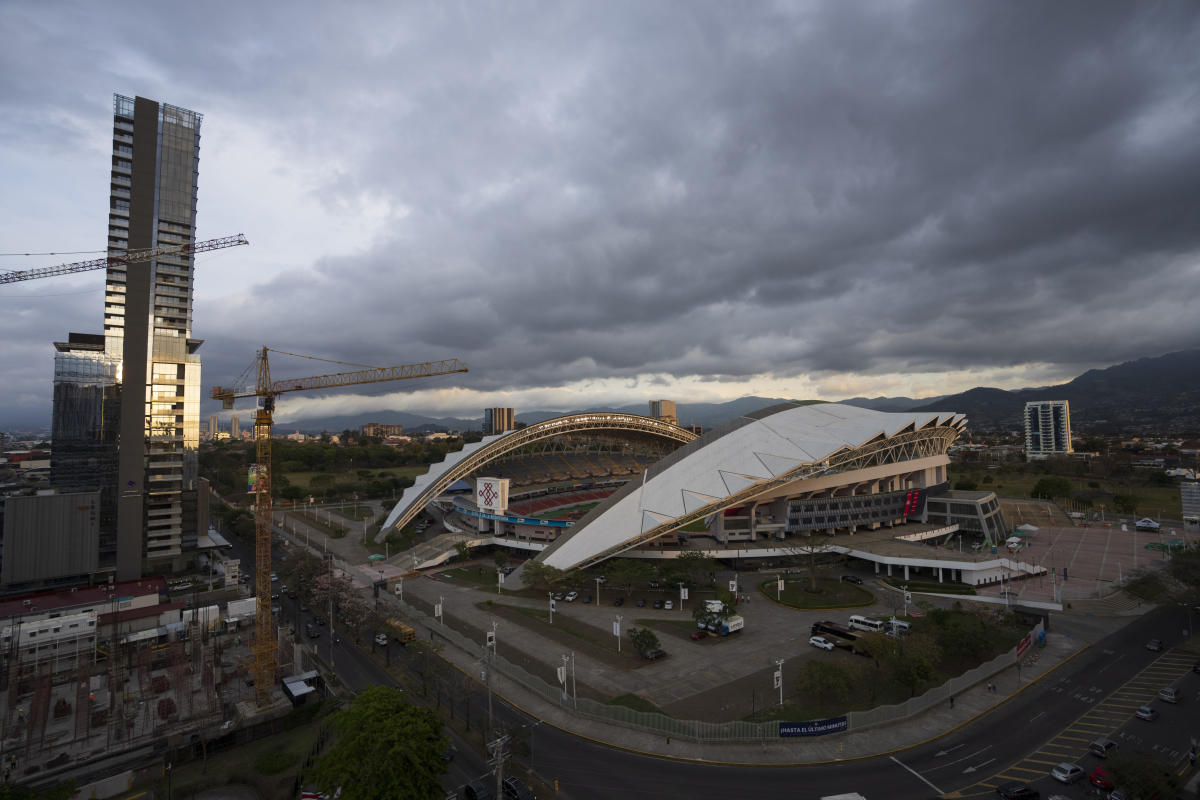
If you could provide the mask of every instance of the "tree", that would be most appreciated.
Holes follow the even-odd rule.
[[[694,584],[703,583],[708,574],[715,570],[715,560],[698,551],[685,551],[678,556],[675,561],[688,581]]]
[[[1136,752],[1116,752],[1106,760],[1105,765],[1117,786],[1123,787],[1131,792],[1133,797],[1143,798],[1160,797],[1173,797],[1178,783],[1175,773],[1165,764],[1143,750]]]
[[[470,558],[470,547],[464,542],[461,541],[456,543],[455,548],[457,557],[463,560]]]
[[[644,655],[647,652],[659,648],[660,642],[656,634],[650,628],[635,628],[629,629],[629,639],[639,653]]]
[[[1139,500],[1138,496],[1127,494],[1117,494],[1112,499],[1115,510],[1119,513],[1134,514],[1137,508]]]
[[[1072,484],[1068,478],[1060,477],[1046,477],[1038,480],[1031,492],[1031,497],[1044,499],[1069,498],[1072,493]]]
[[[330,797],[340,788],[342,800],[374,800],[382,797],[439,798],[445,795],[440,783],[448,767],[441,757],[449,745],[436,712],[410,705],[400,690],[383,686],[371,686],[358,695],[349,707],[333,715],[330,721],[335,733],[335,742],[316,761],[312,775],[314,783]]]
[[[494,555],[494,562],[498,570],[503,570],[507,565],[509,561],[509,554],[503,549],[497,549]]]
[[[565,574],[559,569],[535,560],[528,560],[524,565],[522,572],[522,581],[533,588],[545,591],[562,583],[565,579]]]
[[[821,659],[806,661],[795,678],[795,686],[800,693],[812,697],[818,709],[824,710],[826,699],[841,701],[848,697],[852,687],[852,676],[842,665]]]

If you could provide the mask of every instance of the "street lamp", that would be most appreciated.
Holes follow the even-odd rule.
[[[778,658],[774,660],[777,668],[773,676],[775,685],[779,692],[779,705],[783,706],[783,691],[782,670],[782,666],[784,662],[784,658]]]
[[[616,636],[618,644],[618,653],[621,653],[621,639],[620,635],[622,616],[619,614],[615,616],[615,621],[613,629],[614,635]]]
[[[600,590],[601,580],[600,576],[595,578],[596,588],[596,602],[598,606],[600,603]]]

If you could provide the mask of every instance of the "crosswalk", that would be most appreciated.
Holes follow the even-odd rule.
[[[1197,657],[1194,653],[1174,651],[1165,653],[1116,690],[1105,696],[1099,687],[1071,688],[1068,679],[1063,679],[1049,691],[1063,693],[1070,692],[1074,699],[1087,705],[1088,709],[1064,729],[1033,752],[988,778],[948,796],[966,798],[993,795],[997,785],[1014,782],[1027,783],[1046,777],[1054,766],[1063,762],[1084,763],[1089,743],[1100,738],[1114,738],[1123,749],[1146,749],[1168,763],[1177,765],[1186,755],[1186,751],[1155,744],[1146,745],[1136,731],[1124,732],[1119,729],[1132,719],[1137,708],[1142,705],[1152,705],[1160,688],[1172,685],[1191,671]]]

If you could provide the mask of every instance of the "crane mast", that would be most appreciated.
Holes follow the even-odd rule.
[[[256,630],[252,646],[257,704],[261,708],[269,703],[275,679],[277,658],[270,590],[272,527],[272,465],[271,442],[275,398],[281,393],[408,379],[467,372],[466,365],[455,359],[378,368],[374,367],[353,371],[272,382],[267,348],[263,347],[256,356],[254,384],[231,388],[218,386],[212,388],[211,398],[222,401],[223,408],[230,409],[238,398],[255,397],[261,400],[254,422],[256,461],[253,486],[255,498],[255,542]]]

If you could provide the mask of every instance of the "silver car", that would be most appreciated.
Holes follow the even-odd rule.
[[[1085,773],[1084,769],[1080,765],[1070,762],[1062,762],[1051,769],[1050,776],[1064,784],[1071,784],[1084,777]]]

